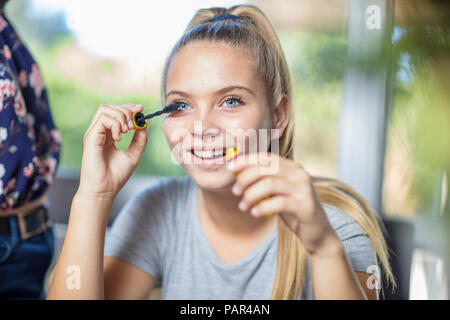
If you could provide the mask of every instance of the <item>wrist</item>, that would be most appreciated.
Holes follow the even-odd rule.
[[[311,252],[309,252],[311,259],[320,259],[339,258],[345,256],[345,249],[343,244],[335,232],[325,236],[320,246]]]
[[[102,206],[106,206],[111,205],[114,201],[117,194],[118,193],[112,192],[99,192],[93,191],[88,188],[84,188],[80,186],[76,192],[73,200],[77,200],[79,202],[85,202],[94,203],[95,205]]]
[[[78,190],[75,195],[72,202],[71,215],[74,214],[77,216],[87,216],[88,221],[98,220],[101,222],[106,222],[108,218],[114,201],[114,197],[110,197],[105,195],[100,195],[82,191],[83,190]]]

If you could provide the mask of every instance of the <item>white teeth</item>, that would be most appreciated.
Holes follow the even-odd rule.
[[[217,150],[202,150],[204,151],[197,150],[193,150],[194,154],[198,157],[203,158],[213,158],[222,157],[223,155],[223,150],[221,149]]]

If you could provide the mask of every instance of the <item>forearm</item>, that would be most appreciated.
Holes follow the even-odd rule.
[[[344,300],[361,299],[367,299],[366,295],[360,284],[348,258],[347,258],[343,244],[337,239],[333,244],[330,254],[318,256],[311,255],[311,270],[312,286],[314,294],[314,298],[319,300],[324,299],[340,299]]]
[[[104,280],[103,267],[104,245],[107,220],[112,204],[112,200],[93,199],[76,194],[72,203],[69,222],[62,250],[55,269],[50,289],[48,295],[47,299],[104,299]],[[79,276],[79,287],[76,286],[77,279],[72,278]]]

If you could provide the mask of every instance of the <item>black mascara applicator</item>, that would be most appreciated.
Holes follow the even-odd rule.
[[[158,116],[164,113],[170,113],[178,109],[185,104],[183,103],[176,103],[168,105],[162,109],[152,113],[145,115],[141,112],[137,112],[133,114],[133,118],[132,119],[135,131],[136,130],[142,129],[146,128],[147,124],[147,120],[148,120],[156,116]]]

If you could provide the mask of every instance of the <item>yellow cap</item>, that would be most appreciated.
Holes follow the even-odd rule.
[[[227,148],[225,155],[226,155],[226,161],[228,161],[235,157],[238,153],[237,148],[234,146],[232,147]],[[234,173],[235,177],[239,176],[238,175],[238,173]]]
[[[267,216],[265,217],[269,218],[273,216],[273,214],[271,213],[269,213],[265,215]],[[270,195],[268,195],[263,198],[264,199],[266,199],[270,198]]]
[[[233,146],[234,147],[229,147],[226,151],[226,158],[228,162],[230,160],[238,154],[238,152],[237,148]]]
[[[132,120],[133,125],[135,130],[138,130],[146,128],[147,124],[147,121],[144,120],[145,124],[143,126],[139,126],[136,122],[135,119],[137,114],[141,113],[139,112],[135,112],[137,113],[133,113]]]

